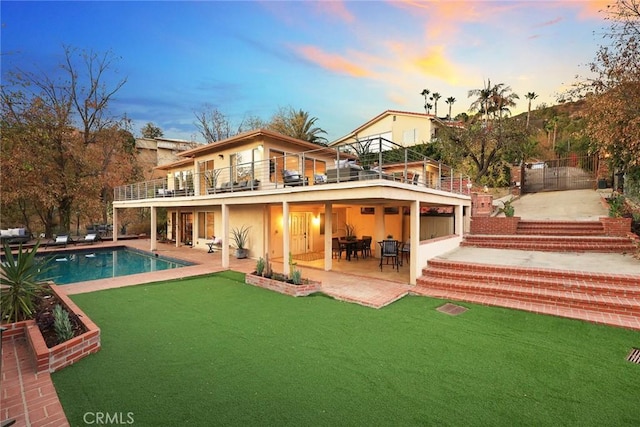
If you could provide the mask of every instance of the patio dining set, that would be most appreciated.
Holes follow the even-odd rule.
[[[341,260],[343,251],[345,254],[345,260],[350,261],[353,259],[367,258],[372,256],[372,251],[371,247],[373,239],[372,236],[362,236],[362,238],[358,238],[336,237],[332,238],[332,257]],[[403,243],[397,240],[391,239],[386,239],[378,242],[380,252],[380,261],[379,265],[381,272],[384,265],[389,265],[390,260],[392,268],[395,267],[398,272],[399,267],[403,265],[404,260],[409,260],[410,252],[410,242]]]

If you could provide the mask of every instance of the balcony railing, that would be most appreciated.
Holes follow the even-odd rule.
[[[367,180],[383,180],[424,187],[455,193],[469,194],[471,181],[467,176],[457,174],[449,167],[425,156],[414,149],[400,146],[382,138],[348,144],[333,148],[322,147],[315,150],[297,153],[289,153],[267,159],[237,164],[233,166],[201,171],[190,169],[177,172],[170,177],[120,186],[114,189],[114,201],[121,201],[171,197],[212,196],[251,191],[265,191],[286,188],[301,188],[332,184],[344,184]]]

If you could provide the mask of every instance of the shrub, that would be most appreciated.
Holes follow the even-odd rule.
[[[621,217],[624,211],[625,204],[624,199],[624,195],[616,194],[611,196],[611,197],[607,199],[609,206],[609,217]]]
[[[0,311],[4,320],[10,323],[33,318],[38,298],[44,293],[46,286],[44,281],[36,279],[39,275],[50,269],[48,263],[38,263],[35,259],[39,244],[35,245],[31,251],[25,250],[20,246],[15,257],[6,242],[4,246],[5,262],[0,265],[0,284],[4,287],[0,292],[2,296],[0,300]]]
[[[291,279],[293,283],[293,284],[298,285],[302,284],[302,274],[301,270],[297,269],[294,269],[291,273]]]
[[[512,204],[511,200],[501,202],[503,203],[503,207],[499,209],[499,213],[503,213],[507,217],[513,217],[515,213],[515,209]]]
[[[54,329],[56,333],[58,339],[58,343],[61,343],[73,338],[74,334],[71,322],[69,318],[69,313],[58,303],[53,310],[54,322]]]
[[[261,257],[257,260],[256,265],[256,272],[258,276],[262,276],[265,268],[265,260]]]

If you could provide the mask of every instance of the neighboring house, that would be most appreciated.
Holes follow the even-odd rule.
[[[146,138],[142,137],[135,140],[137,154],[138,164],[142,167],[144,176],[147,179],[159,178],[164,175],[155,169],[158,166],[172,163],[181,159],[180,153],[194,148],[200,144],[190,141],[162,138]]]
[[[248,248],[252,259],[268,255],[272,259],[283,258],[284,273],[289,274],[288,255],[324,251],[324,269],[332,270],[332,238],[345,236],[353,226],[357,236],[372,236],[374,253],[378,242],[390,235],[401,241],[411,240],[410,267],[410,283],[415,283],[428,259],[458,246],[468,225],[470,209],[469,181],[463,177],[451,177],[449,168],[379,137],[368,153],[357,155],[352,145],[324,147],[266,130],[259,129],[182,152],[179,161],[157,167],[164,177],[117,188],[114,193],[114,228],[118,223],[118,211],[129,208],[150,208],[151,250],[156,250],[156,217],[158,208],[167,208],[168,226],[167,235],[177,246],[186,245],[206,251],[214,235],[222,239],[222,266],[229,267],[231,229],[250,225]]]
[[[404,147],[410,147],[419,144],[432,142],[437,138],[439,130],[442,126],[459,125],[459,122],[447,121],[437,118],[433,115],[429,114],[391,110],[387,110],[363,124],[348,134],[330,143],[329,146],[338,146],[347,143],[351,143],[373,139],[380,137]]]

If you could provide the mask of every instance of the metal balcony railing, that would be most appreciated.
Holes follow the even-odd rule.
[[[258,161],[239,163],[233,166],[201,171],[196,171],[195,160],[193,168],[177,171],[170,177],[120,186],[114,189],[114,201],[140,200],[153,198],[205,196],[213,196],[252,191],[266,191],[287,188],[295,189],[332,184],[345,184],[366,180],[383,180],[425,187],[454,193],[469,194],[471,181],[469,177],[457,174],[449,167],[425,156],[411,147],[402,147],[382,137],[330,148],[324,147],[304,152],[290,153]]]

